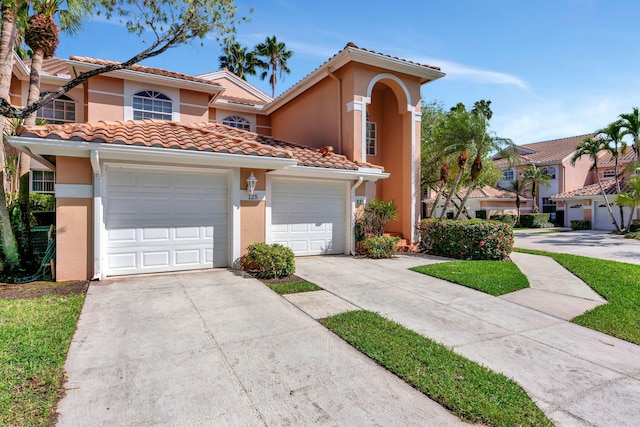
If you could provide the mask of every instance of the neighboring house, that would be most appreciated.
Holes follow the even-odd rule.
[[[502,187],[507,187],[509,180],[521,179],[520,175],[527,166],[533,165],[546,170],[551,177],[548,188],[542,186],[537,190],[536,201],[540,212],[550,213],[552,221],[562,224],[566,223],[566,213],[563,206],[557,206],[556,201],[552,196],[562,193],[579,189],[588,184],[589,173],[592,162],[586,157],[579,159],[573,167],[571,163],[571,159],[578,144],[582,142],[584,138],[595,136],[591,134],[583,135],[521,145],[516,148],[517,159],[508,160],[499,156],[493,157],[497,165],[501,170],[503,175],[497,186]]]
[[[603,195],[595,175],[595,170],[592,169],[587,178],[585,186],[577,189],[557,194],[551,197],[557,204],[559,208],[565,208],[565,226],[570,226],[571,220],[588,220],[591,224],[591,228],[599,230],[616,230],[613,223]],[[619,227],[621,223],[619,206],[615,202],[617,191],[615,180],[616,172],[614,158],[608,153],[601,153],[598,158],[598,168],[602,185]],[[632,172],[624,170],[635,158],[635,153],[629,148],[627,153],[619,158],[618,173],[621,177],[620,182],[621,191],[625,191],[625,185]],[[625,226],[629,218],[630,208],[623,208]],[[636,209],[633,219],[640,217]]]
[[[275,100],[224,69],[197,77],[139,65],[92,78],[67,94],[68,98],[39,114],[68,122],[64,124],[20,128],[19,135],[8,140],[55,174],[57,237],[57,280],[99,278],[118,275],[232,266],[253,242],[281,243],[292,248],[296,255],[349,254],[354,246],[352,227],[356,202],[373,197],[397,202],[398,216],[386,229],[412,241],[419,216],[420,96],[421,85],[445,76],[439,69],[359,48],[351,43]],[[80,57],[45,61],[41,91],[49,90],[84,71],[96,68],[109,61]],[[29,67],[18,60],[11,89],[11,103],[24,105]],[[256,185],[251,195],[248,186]]]
[[[501,214],[517,214],[516,202],[516,197],[515,193],[499,188],[487,186],[474,189],[470,194],[465,207],[470,218],[476,218],[479,216],[478,211],[484,211],[486,219],[490,219],[492,215]],[[521,197],[520,213],[526,213],[531,211],[530,198],[525,197]],[[436,198],[432,191],[431,198],[423,199],[423,203],[427,205],[428,212],[430,213]],[[463,198],[467,191],[467,188],[461,188],[458,193],[460,197],[452,200],[459,206]],[[436,208],[435,217],[439,218],[444,206],[445,198],[443,197]],[[447,217],[452,218],[458,210],[451,204],[447,210]],[[459,218],[466,218],[467,216],[463,214]]]

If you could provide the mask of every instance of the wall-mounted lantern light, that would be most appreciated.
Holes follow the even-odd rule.
[[[247,191],[250,199],[254,198],[255,196],[255,189],[257,181],[258,181],[253,172],[251,172],[249,177],[247,179]]]

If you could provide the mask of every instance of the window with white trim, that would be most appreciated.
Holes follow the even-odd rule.
[[[515,179],[515,174],[513,169],[509,169],[505,170],[502,170],[502,180],[506,181],[510,181]]]
[[[33,170],[31,173],[31,191],[39,193],[54,193],[55,183],[55,172],[51,171]]]
[[[542,200],[542,212],[545,213],[555,213],[556,211],[556,201],[552,200],[548,197],[543,197]]]
[[[251,129],[250,122],[246,119],[242,117],[238,116],[229,116],[223,119],[222,124],[228,126],[248,131],[252,130]]]
[[[616,176],[616,172],[615,169],[605,169],[602,174],[603,178],[613,178]]]
[[[133,95],[132,101],[133,118],[134,120],[147,119],[168,120],[172,120],[172,100],[165,95],[159,92],[150,90],[148,91],[142,91]]]
[[[556,179],[556,168],[552,166],[550,166],[543,168],[543,170],[551,179]]]
[[[366,156],[377,156],[377,134],[376,123],[370,121],[369,113],[367,111],[366,118]]]
[[[45,120],[49,124],[55,124],[72,123],[76,121],[76,104],[73,99],[65,95],[62,95],[57,98],[44,105],[39,109],[37,111],[36,117]],[[45,91],[42,95],[46,95]]]

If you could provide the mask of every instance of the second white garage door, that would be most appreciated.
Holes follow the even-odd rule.
[[[271,243],[279,243],[291,248],[297,255],[343,254],[345,246],[345,217],[347,185],[341,182],[274,180],[271,187]]]
[[[228,191],[227,176],[223,174],[204,174],[200,172],[167,171],[124,168],[119,167],[107,170],[104,219],[106,231],[105,252],[105,274],[110,276],[117,275],[175,271],[228,266]]]

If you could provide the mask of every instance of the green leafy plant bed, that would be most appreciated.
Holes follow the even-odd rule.
[[[327,318],[322,321],[324,325],[360,351],[380,364],[464,420],[470,422],[490,426],[552,426],[551,422],[533,402],[521,387],[513,381],[457,354],[448,348],[379,315],[368,311],[352,311]]]
[[[41,288],[31,285],[25,285],[23,289],[12,287],[1,287],[0,302],[0,425],[17,426],[55,425],[55,406],[62,393],[63,367],[71,339],[83,304],[86,281],[80,286],[74,287],[75,283],[71,283],[71,287],[47,285]],[[77,289],[81,292],[64,294],[70,289]],[[45,294],[36,298],[28,297],[41,294]]]
[[[455,283],[487,293],[496,296],[505,294],[529,287],[529,282],[514,263],[505,261],[453,261],[414,267],[410,270],[435,277]]]
[[[518,252],[549,256],[583,281],[608,301],[608,303],[597,307],[573,319],[572,322],[627,341],[640,345],[640,265],[598,259],[575,255],[546,252],[533,250],[517,249]]]

